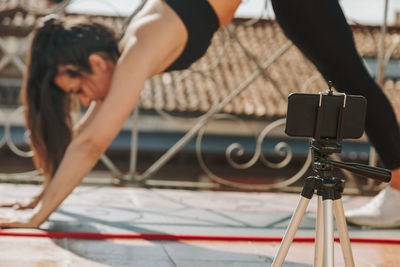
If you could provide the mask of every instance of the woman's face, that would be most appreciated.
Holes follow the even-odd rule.
[[[89,57],[89,61],[92,72],[90,73],[80,71],[77,66],[71,65],[58,66],[58,73],[54,80],[57,86],[67,93],[73,93],[78,97],[82,105],[86,107],[93,101],[101,101],[105,99],[109,91],[115,64],[97,54],[93,54]]]

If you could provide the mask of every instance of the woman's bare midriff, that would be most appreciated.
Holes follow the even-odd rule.
[[[213,8],[219,20],[220,24],[221,27],[229,23],[232,19],[234,15],[236,10],[240,4],[242,0],[208,0],[208,1]]]

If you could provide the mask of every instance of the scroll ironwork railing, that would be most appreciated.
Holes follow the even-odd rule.
[[[128,174],[124,174],[116,166],[111,159],[104,155],[100,159],[107,167],[113,176],[119,178],[121,182],[135,183],[145,185],[184,187],[211,187],[220,185],[247,190],[265,190],[281,188],[287,188],[305,175],[311,163],[311,156],[309,152],[297,173],[281,181],[268,184],[263,183],[249,184],[244,181],[232,181],[217,175],[209,169],[202,153],[202,141],[210,123],[221,120],[239,120],[238,125],[246,123],[231,114],[224,113],[224,109],[239,95],[246,91],[249,86],[254,84],[257,79],[261,79],[270,83],[278,99],[285,104],[288,92],[281,89],[279,82],[267,70],[289,50],[293,48],[292,42],[286,40],[263,62],[248,48],[242,42],[238,35],[231,26],[227,26],[220,30],[221,39],[230,39],[241,51],[245,56],[247,61],[255,66],[252,73],[248,73],[244,79],[224,96],[216,99],[205,113],[194,119],[189,119],[192,125],[183,136],[158,159],[149,166],[146,170],[139,174],[137,170],[138,154],[140,108],[137,106],[123,128],[131,132],[130,157],[130,166]],[[293,159],[293,153],[289,144],[282,140],[274,146],[275,153],[279,155],[282,160],[278,162],[271,162],[265,158],[262,144],[274,130],[281,128],[285,123],[285,118],[281,118],[268,124],[255,135],[256,144],[253,155],[247,162],[238,163],[233,159],[233,155],[240,156],[245,152],[242,144],[236,143],[229,145],[225,152],[226,160],[233,169],[243,170],[251,167],[260,160],[267,168],[278,169],[287,167]],[[190,183],[179,181],[159,181],[150,179],[180,151],[190,141],[196,137],[195,152],[200,166],[212,183],[205,185],[200,182]],[[32,151],[24,151],[16,146],[13,141],[11,131],[12,127],[23,127],[22,112],[22,107],[14,109],[0,109],[0,122],[4,129],[4,134],[0,141],[0,147],[8,146],[12,152],[21,157],[32,157]],[[0,37],[0,62],[0,71],[11,64],[15,65],[22,75],[25,68],[25,64],[21,57],[26,53],[30,36],[19,42],[19,48],[9,45],[13,38]],[[217,66],[222,58],[228,56],[225,49],[228,44],[223,41],[222,49],[205,68],[193,68],[178,75],[175,80],[183,80],[192,75],[203,75],[208,78],[210,73]],[[33,171],[24,173],[4,173],[0,175],[0,180],[30,180],[37,179],[38,173]],[[321,76],[314,72],[297,88],[301,91],[307,91],[309,87],[317,81],[321,81]],[[62,13],[71,1],[66,0],[57,6],[53,6],[40,10],[39,14],[55,12]],[[380,64],[387,64],[392,53],[398,46],[400,40],[398,37],[381,59]],[[189,120],[173,116],[164,110],[155,108],[161,118],[171,120]],[[35,7],[29,6],[29,0],[18,2],[34,12],[39,12]],[[257,23],[257,19],[241,22],[247,26]],[[25,135],[25,143],[29,142]],[[264,5],[267,7],[267,0]],[[377,159],[373,159],[374,164]]]

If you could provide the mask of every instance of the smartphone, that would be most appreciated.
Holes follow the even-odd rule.
[[[322,109],[320,121],[319,138],[337,139],[340,110],[343,108],[342,117],[342,138],[356,139],[361,137],[364,131],[365,120],[367,104],[365,97],[358,95],[342,95],[295,93],[291,93],[288,98],[288,105],[285,131],[287,135],[295,137],[315,137],[317,122],[318,109]]]

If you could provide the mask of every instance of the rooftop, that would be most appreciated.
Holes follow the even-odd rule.
[[[196,191],[79,186],[39,230],[15,229],[0,230],[0,255],[2,266],[138,266],[142,267],[147,266],[208,266],[212,267],[231,266],[246,267],[269,266],[276,253],[281,238],[299,200],[299,195],[279,193],[247,193]],[[400,238],[398,229],[380,230],[349,226],[349,230],[355,263],[357,267],[378,266],[399,266]],[[315,235],[315,222],[316,203],[314,198],[311,202],[298,230],[295,241],[291,246],[284,266],[302,267],[312,266],[314,258],[312,239]],[[10,201],[16,198],[32,196],[38,192],[39,186],[0,184],[0,202]],[[345,210],[356,207],[366,202],[368,198],[343,196]],[[336,266],[344,266],[343,259],[339,243],[334,244]],[[0,209],[1,214],[10,210]],[[59,238],[48,238],[58,234]],[[299,242],[299,238],[303,238],[304,242]],[[87,238],[91,233],[93,238]],[[81,238],[74,237],[80,234]]]
[[[288,42],[276,21],[272,20],[262,20],[254,21],[246,19],[235,19],[232,23],[217,32],[205,56],[187,70],[161,74],[148,81],[145,86],[142,95],[141,108],[145,110],[173,112],[189,114],[204,113],[238,87],[255,72]],[[261,75],[257,78],[230,103],[223,108],[221,112],[255,118],[285,117],[287,97],[291,92],[317,92],[324,91],[327,87],[326,83],[314,67],[301,53],[296,47],[291,46]],[[9,36],[25,36],[32,28],[38,16],[30,12],[17,11],[0,14],[0,34],[4,40]],[[357,48],[362,57],[366,58],[368,64],[376,64],[376,57],[378,52],[380,33],[380,26],[352,25]],[[13,63],[9,62],[9,66],[0,71],[1,85],[2,100],[3,104],[16,104],[21,74],[13,80],[5,79],[6,69],[12,68]],[[400,84],[397,77],[387,77],[384,86],[384,91],[392,101],[396,113],[400,118],[400,99],[398,95]],[[400,31],[400,27],[392,26],[388,28],[385,41],[386,51],[393,47],[392,60],[397,60],[400,56],[400,47],[396,45]],[[117,17],[97,16],[95,17],[116,29],[121,29],[124,17]],[[30,38],[21,40],[20,50],[25,50]],[[4,56],[4,51],[0,50],[0,57]],[[82,16],[77,14],[68,14],[68,16]],[[373,76],[376,70],[371,69]],[[20,58],[24,58],[23,52]]]

